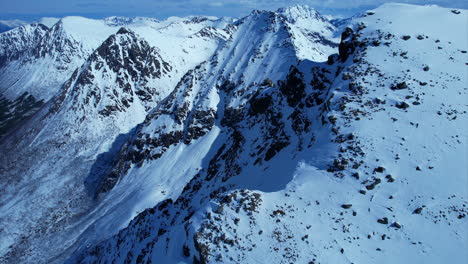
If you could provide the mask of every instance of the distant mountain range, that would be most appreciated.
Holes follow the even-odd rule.
[[[0,20],[0,33],[3,32],[8,31],[15,28],[29,24],[28,22],[21,20]],[[48,26],[46,27],[51,27],[60,20],[59,18],[47,17],[43,17],[36,22],[34,23],[38,23]]]
[[[0,33],[3,32],[10,30],[14,28],[22,26],[27,24],[27,22],[20,20],[0,20]]]

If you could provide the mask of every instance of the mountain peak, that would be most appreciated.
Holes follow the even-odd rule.
[[[287,7],[278,9],[276,12],[287,18],[288,21],[293,23],[301,19],[314,19],[325,20],[316,10],[312,8],[307,5],[295,5]]]
[[[277,12],[281,13],[287,11],[301,12],[304,11],[314,11],[316,10],[307,5],[303,5],[297,4],[296,5],[292,5],[285,7],[284,7],[277,9]]]
[[[127,28],[123,27],[121,27],[117,32],[116,34],[118,35],[123,34],[134,34],[134,32]]]
[[[59,18],[51,17],[44,17],[40,19],[39,19],[38,23],[42,24],[48,27],[49,28],[53,27],[60,19]]]

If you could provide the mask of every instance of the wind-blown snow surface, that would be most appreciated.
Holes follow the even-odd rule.
[[[7,155],[0,157],[1,184],[0,249],[1,260],[7,262],[42,263],[58,262],[77,263],[192,263],[440,263],[449,259],[457,263],[467,262],[467,227],[467,104],[467,11],[428,6],[389,4],[351,19],[338,47],[335,27],[311,8],[298,6],[281,9],[275,12],[256,11],[237,21],[207,17],[171,18],[163,22],[152,19],[112,17],[100,21],[74,17],[63,19],[50,28],[35,24],[0,34],[3,68],[28,73],[31,67],[54,73],[58,84],[46,89],[42,80],[15,76],[22,82],[36,83],[39,88],[6,86],[1,88],[8,115],[1,116],[6,136],[1,139],[0,148]],[[44,59],[31,59],[38,46],[52,57],[65,53],[72,59],[64,64],[62,73],[53,68],[43,69],[39,64],[58,65]],[[93,33],[82,29],[80,23],[93,27]],[[12,39],[25,39],[11,46]]]

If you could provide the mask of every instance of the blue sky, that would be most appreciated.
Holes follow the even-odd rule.
[[[240,17],[246,15],[253,9],[258,9],[273,10],[277,8],[294,4],[306,4],[318,10],[324,14],[342,15],[347,16],[368,9],[373,8],[385,2],[394,2],[396,1],[374,0],[255,0],[216,0],[212,1],[206,0],[0,0],[0,19],[17,19],[33,20],[45,16],[53,16],[60,17],[70,15],[79,15],[89,17],[98,18],[115,15],[124,16],[146,16],[160,18],[164,18],[173,15],[179,16],[194,15],[207,15]],[[436,0],[432,1],[422,0],[402,0],[398,2],[418,4],[435,4],[443,6],[458,8],[468,8],[468,1],[464,0]]]

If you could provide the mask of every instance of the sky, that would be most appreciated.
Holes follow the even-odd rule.
[[[324,14],[339,16],[348,16],[374,8],[386,2],[396,2],[381,0],[213,0],[115,0],[0,0],[0,19],[22,19],[28,21],[48,16],[57,17],[76,15],[94,18],[101,18],[111,16],[144,16],[162,19],[171,16],[206,15],[219,16],[241,17],[247,15],[252,9],[272,10],[294,4],[306,4]],[[436,4],[441,6],[468,9],[468,0],[401,0],[397,2],[417,4]]]

